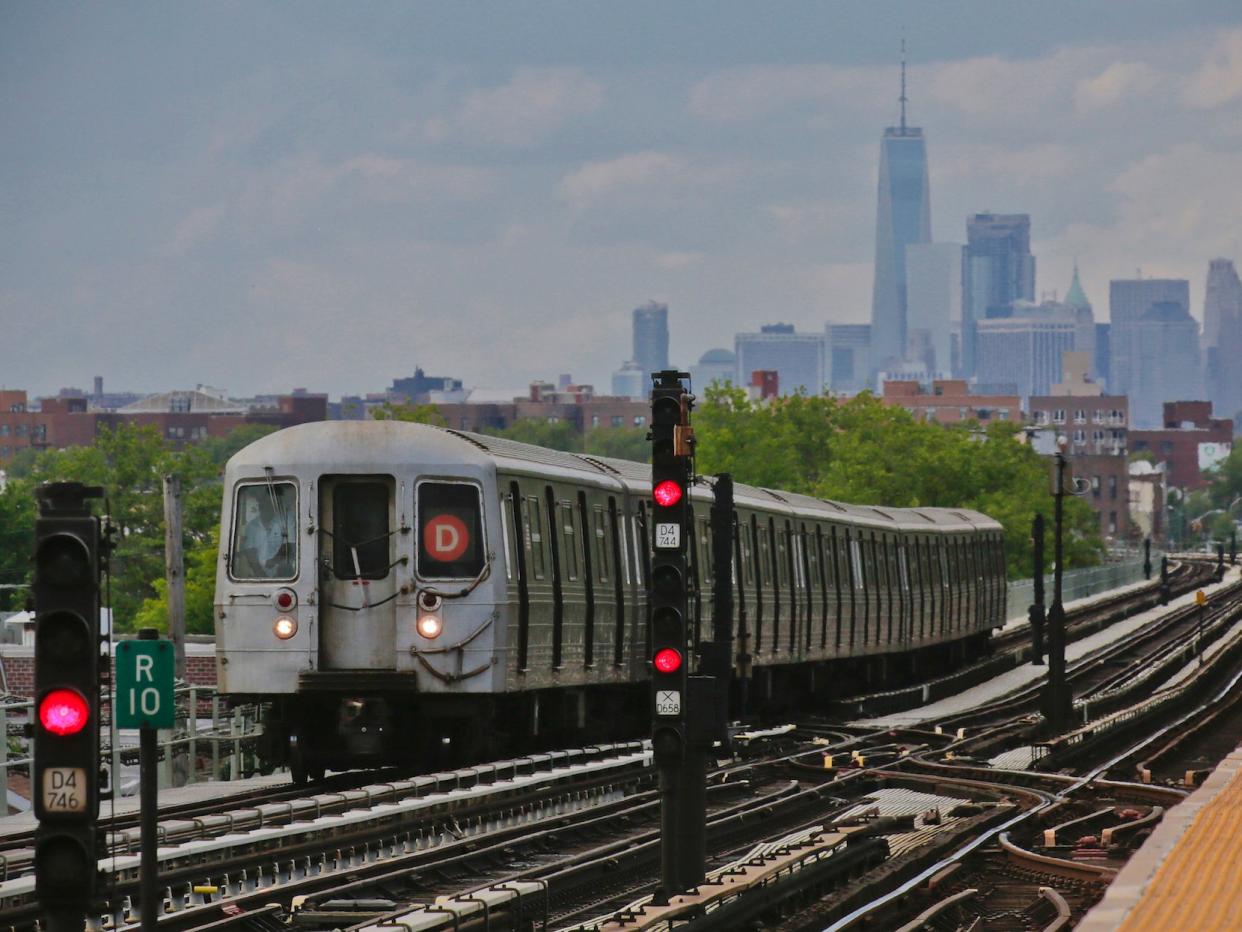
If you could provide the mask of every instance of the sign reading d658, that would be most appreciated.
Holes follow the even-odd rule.
[[[115,714],[118,728],[172,728],[175,723],[173,694],[174,680],[174,658],[172,641],[162,640],[132,640],[120,642],[116,648],[116,703]]]

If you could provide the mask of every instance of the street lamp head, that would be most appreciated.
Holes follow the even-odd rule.
[[[1069,438],[1064,434],[1060,434],[1057,438],[1056,443],[1059,450],[1063,452],[1069,447]]]

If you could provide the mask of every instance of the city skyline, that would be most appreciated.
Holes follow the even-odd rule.
[[[381,5],[370,22],[322,7],[295,19],[275,5],[230,5],[149,16],[150,8],[7,7],[0,15],[1,116],[14,142],[0,158],[0,189],[11,221],[0,235],[0,329],[22,352],[6,359],[0,382],[41,395],[103,375],[108,384],[141,392],[206,381],[243,396],[307,385],[337,395],[369,390],[376,370],[393,377],[423,363],[482,387],[514,387],[565,369],[601,388],[628,353],[631,309],[649,296],[670,305],[671,360],[684,366],[733,335],[781,319],[806,332],[870,319],[878,136],[893,119],[900,25],[911,39],[911,121],[927,132],[935,241],[961,242],[965,217],[983,211],[1030,213],[1042,289],[1068,281],[1075,256],[1100,319],[1107,315],[1106,283],[1135,274],[1190,279],[1190,313],[1202,316],[1204,267],[1215,256],[1235,257],[1242,137],[1218,129],[1242,121],[1242,15],[1225,3],[1170,10],[1156,3],[1130,3],[1120,24],[1116,4],[1082,3],[1056,21],[1027,10],[990,18],[986,3],[956,3],[843,18],[814,3],[775,21],[730,4],[711,17],[680,9],[652,43],[616,43],[655,13],[641,4],[628,16],[560,12],[545,35],[512,11],[472,24],[453,7],[430,4],[421,14]],[[686,43],[706,27],[714,42]],[[728,38],[752,32],[757,46]]]

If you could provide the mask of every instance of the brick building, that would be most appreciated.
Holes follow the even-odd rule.
[[[903,407],[918,419],[948,424],[976,421],[985,426],[994,421],[1010,421],[1016,424],[1022,421],[1020,401],[1016,394],[992,395],[977,395],[970,393],[967,380],[947,379],[932,381],[930,393],[917,381],[884,381],[882,401],[887,404]]]
[[[243,424],[269,424],[278,428],[327,419],[327,396],[298,390],[291,394],[247,402],[228,401],[202,392],[170,392],[151,396],[114,411],[91,409],[86,395],[65,394],[40,400],[38,411],[31,411],[24,391],[0,391],[0,467],[25,448],[50,449],[92,445],[101,431],[127,424],[156,427],[161,436],[177,447],[209,437],[224,437]]]
[[[469,431],[504,430],[519,420],[535,418],[552,422],[566,422],[582,433],[593,427],[646,427],[650,411],[649,402],[625,397],[596,395],[591,385],[572,385],[560,390],[548,382],[532,382],[527,396],[515,398],[510,403],[442,403],[433,405],[450,428]]]
[[[1167,464],[1168,486],[1190,490],[1201,488],[1209,483],[1203,472],[1229,455],[1233,439],[1233,419],[1213,417],[1211,401],[1174,401],[1163,404],[1163,428],[1155,430],[1134,430],[1130,432],[1131,451],[1150,451],[1157,463]]]
[[[1130,496],[1127,451],[1129,425],[1129,406],[1127,397],[1100,394],[1097,386],[1094,394],[1084,394],[1081,384],[1069,380],[1059,385],[1067,393],[1030,397],[1030,418],[1037,428],[1047,429],[1066,440],[1066,450],[1074,476],[1087,481],[1091,487],[1083,497],[1097,515],[1101,536],[1125,538],[1130,534],[1129,500]]]

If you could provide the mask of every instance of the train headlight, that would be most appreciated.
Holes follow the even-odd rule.
[[[273,626],[273,631],[277,638],[282,640],[286,640],[294,636],[298,629],[297,621],[293,617],[287,616],[280,616],[275,622]]]
[[[433,639],[439,636],[443,629],[442,621],[438,616],[431,614],[424,614],[419,617],[416,625],[418,633],[426,639]]]

